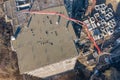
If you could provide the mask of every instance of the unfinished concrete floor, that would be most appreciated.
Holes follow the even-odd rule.
[[[62,18],[60,19],[60,23],[58,24],[56,24],[57,19],[58,21],[58,16],[54,16],[38,15],[33,15],[32,20],[29,27],[27,28],[23,28],[21,32],[16,40],[12,42],[15,50],[18,55],[19,66],[21,74],[22,73],[28,71],[29,71],[45,66],[49,64],[59,62],[57,61],[65,60],[65,59],[73,57],[77,55],[77,52],[75,48],[73,40],[75,39],[75,35],[71,25],[71,23],[67,29],[66,26],[67,20],[66,20]],[[54,11],[61,12],[66,15],[67,15],[66,11],[63,5],[59,7],[51,8],[44,11]]]

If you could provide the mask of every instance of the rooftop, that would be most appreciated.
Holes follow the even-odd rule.
[[[13,44],[13,46],[16,51],[18,55],[18,59],[21,73],[29,71],[45,66],[49,64],[55,63],[66,59],[71,58],[77,55],[78,54],[74,45],[74,44],[73,40],[76,38],[71,24],[70,23],[67,29],[66,27],[67,20],[61,18],[59,23],[56,24],[56,23],[58,20],[59,16],[55,16],[37,15],[33,15],[30,23],[29,27],[24,27],[16,40],[12,42]],[[51,8],[44,10],[47,11],[52,11],[61,12],[67,15],[66,11],[64,6],[60,6],[60,7]]]

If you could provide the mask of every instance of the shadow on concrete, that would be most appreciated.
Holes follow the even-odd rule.
[[[106,0],[96,0],[96,4],[99,4],[106,3]]]
[[[64,3],[69,16],[73,18],[78,20],[82,20],[83,15],[84,17],[85,11],[87,8],[88,4],[88,0],[64,0]],[[77,38],[80,38],[80,35],[82,27],[79,25],[73,22],[72,21],[73,28],[75,32]]]
[[[116,12],[117,18],[118,16],[120,20],[120,1],[117,6]]]
[[[120,27],[120,2],[119,2],[116,10],[116,14],[118,26]]]

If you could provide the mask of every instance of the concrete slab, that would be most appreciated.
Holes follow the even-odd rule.
[[[74,57],[74,58],[69,59],[62,61],[61,61],[57,63],[46,66],[35,70],[29,72],[25,72],[25,74],[26,74],[38,77],[43,78],[52,77],[52,76],[67,72],[67,71],[71,71],[74,70],[75,65],[77,58],[78,57]]]
[[[65,27],[67,22],[68,21],[62,18],[61,18],[60,22],[57,26],[56,21],[58,20],[58,16],[54,16],[38,15],[33,15],[29,28],[23,28],[22,32],[20,34],[17,39],[18,40],[13,41],[13,46],[16,51],[18,55],[19,66],[20,70],[21,73],[29,71],[45,66],[49,64],[55,63],[59,61],[74,57],[75,56],[77,55],[77,52],[73,42],[74,39],[76,38],[71,24],[70,24],[68,28]],[[51,8],[44,11],[55,11],[65,13],[63,14],[67,15],[67,13],[64,6],[60,6],[62,7]]]

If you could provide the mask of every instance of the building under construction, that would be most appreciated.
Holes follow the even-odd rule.
[[[120,23],[119,18],[120,20],[119,0],[109,0],[111,1],[105,0],[57,0],[59,1],[53,0],[44,0],[46,1],[38,0],[8,0],[0,4],[3,11],[3,16],[6,22],[9,23],[12,28],[11,32],[9,36],[11,38],[10,42],[8,46],[11,47],[11,50],[17,53],[18,60],[18,64],[19,68],[16,68],[18,73],[19,73],[23,76],[19,76],[23,80],[61,80],[115,80],[119,80],[119,73],[120,67],[119,69],[120,62],[119,57],[120,57],[119,53],[120,41]],[[1,64],[3,68],[3,63],[1,63]]]

